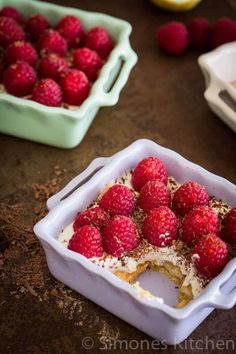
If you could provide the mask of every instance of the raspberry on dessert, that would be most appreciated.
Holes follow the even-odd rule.
[[[102,60],[96,52],[88,48],[80,48],[75,51],[73,57],[73,61],[75,68],[76,68],[84,72],[90,81],[95,81],[97,78],[100,70],[103,65],[103,61]]]
[[[103,59],[105,59],[108,57],[114,46],[113,40],[109,34],[104,28],[100,27],[93,27],[87,34],[85,40],[85,47],[87,47],[97,52],[99,56]]]
[[[102,241],[102,237],[98,229],[93,226],[89,225],[85,225],[76,230],[72,238],[70,239],[68,247],[69,249],[82,255],[88,258],[97,257],[101,257],[103,253]]]
[[[52,53],[54,53],[58,54],[62,57],[66,55],[67,49],[68,49],[66,40],[61,36],[59,32],[52,29],[49,29],[44,31],[44,32],[40,37],[38,43],[38,47],[39,51],[42,56]]]
[[[227,242],[231,243],[231,244],[236,246],[236,207],[234,208],[232,208],[226,215],[223,221],[222,238]]]
[[[32,41],[37,41],[44,31],[50,27],[50,25],[46,18],[40,14],[32,14],[34,15],[30,16],[26,22],[26,30],[27,34]]]
[[[0,16],[4,16],[7,17],[14,19],[17,23],[22,24],[24,22],[22,14],[16,9],[14,7],[8,6],[4,6],[0,11]]]
[[[12,18],[8,17],[1,16],[0,19],[0,46],[4,47],[5,48],[12,43],[16,41],[20,41],[25,39],[25,34],[21,26],[15,21]]]
[[[135,204],[135,199],[133,194],[129,188],[127,186],[119,184],[115,184],[106,191],[99,202],[100,207],[113,216],[114,215],[124,215],[128,216],[129,215],[133,212]]]
[[[63,91],[64,97],[64,102],[71,105],[78,105],[82,104],[84,100],[88,97],[90,89],[90,85],[88,80],[85,74],[81,71],[75,69],[71,69],[66,73],[62,75],[61,80],[61,86]]]
[[[108,222],[103,231],[103,239],[104,249],[107,253],[116,257],[120,257],[137,247],[140,241],[138,231],[135,225],[129,217],[122,215],[115,216]]]
[[[108,214],[103,210],[99,207],[92,207],[78,214],[74,222],[73,227],[75,231],[80,227],[86,225],[92,225],[100,230],[102,230],[109,220],[110,219]]]
[[[182,23],[173,21],[174,22],[169,22],[157,28],[156,35],[157,42],[160,48],[165,51],[168,55],[178,56],[182,54],[187,50],[189,43],[189,34],[186,26]]]
[[[213,234],[209,234],[202,237],[196,244],[192,251],[193,257],[192,255],[193,262],[198,272],[202,275],[208,278],[212,278],[219,274],[223,269],[227,263],[229,259],[227,246],[224,241],[220,239],[217,235]]]
[[[225,17],[216,21],[212,29],[211,44],[211,48],[215,48],[225,43],[231,42],[236,40],[236,22],[230,19],[230,18]]]
[[[53,80],[49,78],[47,79],[43,79],[37,82],[32,92],[32,97],[30,98],[34,101],[47,106],[56,107],[60,107],[62,103],[62,92],[60,86]]]
[[[3,78],[3,82],[7,91],[13,95],[18,96],[20,97],[25,96],[30,94],[35,83],[37,79],[37,76],[35,71],[27,62],[21,61],[17,61],[16,63],[12,64],[5,70]]]
[[[161,206],[170,206],[170,201],[171,199],[170,192],[165,184],[157,180],[153,180],[148,182],[142,187],[138,200],[138,204],[146,213],[155,208],[157,208]]]
[[[211,29],[211,27],[207,19],[200,17],[191,20],[188,25],[188,29],[190,38],[190,45],[194,48],[198,50],[204,51],[208,49],[210,45]]]
[[[169,208],[165,206],[161,206],[161,207],[153,209],[150,212],[147,216],[144,222],[142,230],[144,236],[148,241],[150,243],[154,245],[159,247],[163,247],[171,245],[173,241],[177,239],[178,235],[178,224],[177,219],[175,215]]]
[[[136,167],[133,172],[131,181],[133,186],[135,190],[140,191],[143,186],[149,181],[154,180],[158,180],[166,185],[168,177],[166,169],[162,161],[159,159],[155,157],[149,157],[144,159],[136,166]]]
[[[57,54],[52,53],[45,57],[41,59],[39,66],[39,72],[41,77],[44,78],[50,78],[58,82],[60,81],[61,75],[61,74],[66,72],[70,69],[67,63],[64,58],[61,57]]]
[[[200,239],[205,235],[212,233],[219,234],[220,228],[220,224],[216,213],[210,207],[206,206],[202,206],[192,210],[187,214],[185,216],[182,223],[182,239],[188,246],[192,246]]]
[[[194,208],[197,207],[201,206],[208,205],[209,201],[209,196],[204,186],[201,185],[195,182],[190,181],[185,183],[178,188],[174,194],[172,204],[174,210],[179,214],[183,216],[184,215]]]
[[[10,46],[6,49],[5,56],[5,60],[7,65],[9,65],[19,60],[20,60],[24,61],[28,63],[32,66],[36,66],[37,60],[38,60],[38,56],[36,51],[33,46],[29,43],[24,41],[16,41],[9,45]]]
[[[56,27],[56,28],[60,33],[66,40],[68,44],[69,47],[74,48],[80,46],[83,39],[84,33],[83,27],[81,23],[77,17],[70,15],[63,17],[58,23]]]

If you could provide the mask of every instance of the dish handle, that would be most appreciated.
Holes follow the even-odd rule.
[[[211,295],[207,303],[210,307],[212,307],[220,309],[229,309],[236,305],[236,273],[235,264],[234,260],[230,260],[232,261],[228,264],[228,268],[229,268],[227,273],[223,272],[227,275],[222,278],[222,279],[220,283],[213,289],[211,289]],[[224,287],[227,287],[231,289],[229,292],[223,290]]]
[[[103,106],[110,106],[116,104],[118,101],[120,93],[127,81],[131,70],[136,63],[137,61],[137,56],[136,54],[131,47],[129,41],[127,41],[126,45],[122,46],[122,51],[119,57],[123,64],[117,77],[113,83],[112,86],[111,90],[107,92],[104,89],[103,91],[99,98],[100,104]]]
[[[59,204],[59,203],[65,199],[85,183],[97,172],[107,164],[111,159],[110,157],[101,157],[93,160],[88,167],[84,171],[74,178],[60,191],[51,197],[47,200],[47,208],[49,211]]]

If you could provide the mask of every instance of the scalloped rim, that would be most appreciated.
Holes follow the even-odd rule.
[[[63,257],[79,262],[82,267],[101,277],[107,282],[129,294],[134,300],[146,306],[161,310],[173,319],[180,320],[186,318],[196,311],[203,307],[218,307],[214,301],[215,297],[218,293],[219,288],[229,279],[236,269],[236,258],[232,259],[221,273],[209,283],[202,294],[182,309],[177,309],[173,308],[168,305],[159,303],[155,300],[148,300],[143,298],[139,298],[137,293],[130,284],[124,282],[107,270],[100,267],[94,264],[82,255],[72,252],[64,247],[55,239],[49,235],[48,223],[55,223],[62,210],[68,210],[71,204],[88,189],[93,188],[95,181],[106,175],[106,171],[115,167],[120,158],[126,156],[132,149],[132,153],[137,153],[144,145],[148,145],[149,147],[156,148],[163,153],[173,158],[186,168],[190,168],[199,174],[211,179],[216,184],[223,184],[226,189],[236,194],[236,186],[222,177],[217,176],[209,172],[203,168],[189,161],[174,151],[164,148],[149,140],[142,139],[135,142],[123,150],[114,155],[109,162],[88,181],[66,199],[61,202],[50,211],[47,216],[35,225],[34,231],[39,239],[51,245],[51,247]],[[222,295],[222,307],[227,298],[227,295]],[[235,298],[236,301],[236,293]]]

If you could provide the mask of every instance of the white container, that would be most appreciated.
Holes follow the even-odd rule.
[[[109,181],[118,177],[126,170],[134,168],[141,159],[150,156],[157,156],[164,162],[167,168],[169,175],[174,176],[181,184],[191,179],[205,185],[210,195],[222,198],[231,205],[236,205],[236,186],[228,181],[209,172],[185,159],[177,153],[144,139],[135,142],[125,149],[109,158],[99,158],[94,160],[85,171],[75,178],[60,192],[48,200],[47,206],[50,212],[33,228],[45,251],[49,268],[54,277],[99,305],[151,336],[168,344],[177,344],[184,340],[204,319],[215,308],[228,309],[234,306],[236,301],[236,258],[232,259],[221,273],[209,283],[202,294],[182,309],[177,309],[157,301],[138,297],[137,291],[129,284],[121,280],[110,272],[94,264],[83,256],[67,249],[56,239],[65,226],[73,221],[78,211],[84,210],[97,196]]]
[[[204,75],[206,88],[204,96],[209,106],[215,114],[219,116],[235,133],[236,131],[236,89],[232,86],[231,82],[236,81],[236,42],[232,42],[221,46],[214,50],[199,57],[198,62]]]

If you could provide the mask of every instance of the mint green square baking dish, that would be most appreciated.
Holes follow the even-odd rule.
[[[109,57],[106,63],[103,67],[98,78],[91,88],[89,97],[85,100],[81,106],[76,109],[71,109],[48,107],[29,100],[15,97],[4,92],[0,93],[0,132],[46,144],[62,148],[72,148],[78,145],[82,140],[100,107],[114,105],[118,102],[120,92],[126,83],[131,70],[137,61],[137,56],[130,46],[129,38],[132,28],[130,24],[123,20],[99,13],[85,11],[74,8],[65,7],[43,2],[31,0],[0,0],[0,8],[4,6],[13,6],[20,11],[26,17],[36,13],[42,13],[49,21],[54,26],[62,16],[70,14],[77,16],[82,22],[86,31],[95,26],[102,26],[106,28],[114,39],[116,44]]]

